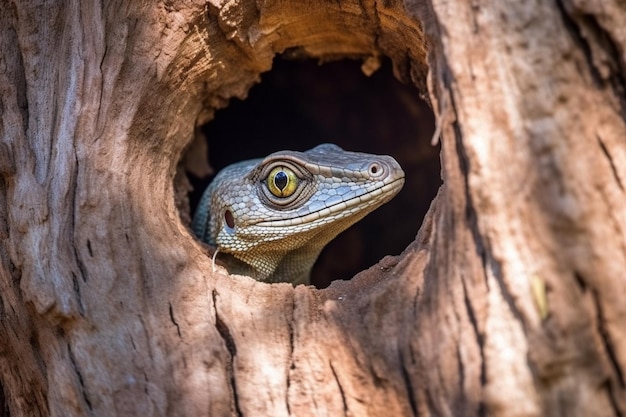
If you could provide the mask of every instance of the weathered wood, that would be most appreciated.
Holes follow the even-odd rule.
[[[460,269],[467,252],[448,259],[455,270],[445,276],[454,283],[455,297],[440,295],[431,298],[438,303],[456,304],[453,322],[442,324],[450,336],[434,340],[457,351],[464,381],[456,374],[439,380],[442,388],[458,382],[481,381],[480,389],[470,398],[486,411],[510,415],[623,415],[626,408],[623,373],[626,362],[623,321],[626,309],[617,299],[624,291],[626,219],[623,184],[626,173],[624,155],[623,55],[617,55],[620,34],[626,14],[611,2],[566,2],[553,4],[542,2],[492,2],[476,7],[459,2],[453,6],[433,5],[440,25],[432,27],[444,54],[435,54],[437,110],[448,122],[444,128],[444,173],[453,175],[443,180],[454,190],[457,223],[462,219],[473,263]],[[472,348],[467,336],[459,346],[459,330],[476,333]],[[466,360],[477,355],[481,361]]]
[[[624,372],[626,365],[626,308],[620,300],[626,289],[626,241],[624,85],[625,10],[617,1],[483,2],[413,0],[408,2],[139,2],[3,2],[0,6],[0,264],[0,411],[11,416],[153,415],[202,416],[372,415],[536,416],[543,415],[626,415]],[[195,130],[232,97],[243,97],[278,53],[285,52],[323,59],[361,57],[368,72],[382,55],[391,58],[396,76],[428,90],[441,132],[443,185],[415,241],[398,257],[389,257],[347,282],[334,282],[327,290],[258,283],[213,267],[206,249],[191,236],[179,213],[181,190],[174,187],[177,165]]]

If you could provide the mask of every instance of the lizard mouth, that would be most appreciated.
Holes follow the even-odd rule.
[[[345,218],[363,211],[367,214],[390,200],[397,194],[404,184],[405,178],[402,176],[380,186],[370,190],[363,194],[330,205],[311,212],[305,215],[278,220],[261,221],[254,224],[255,226],[268,227],[287,227],[313,223],[334,214],[342,213],[337,218]]]

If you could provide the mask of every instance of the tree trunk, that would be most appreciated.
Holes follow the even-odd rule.
[[[226,2],[56,1],[0,2],[0,240],[0,416],[309,416],[540,416],[626,416],[626,305],[621,299],[626,292],[626,54],[626,8],[616,0],[499,1],[417,0],[378,2]],[[197,126],[206,122],[232,97],[242,97],[282,51],[323,59],[363,57],[365,72],[376,68],[379,57],[391,58],[397,78],[414,83],[431,98],[442,146],[442,186],[414,242],[399,257],[388,257],[350,281],[336,281],[327,289],[256,282],[213,267],[208,250],[190,235],[177,165]]]

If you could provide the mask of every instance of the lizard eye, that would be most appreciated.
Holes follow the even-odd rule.
[[[292,170],[283,166],[279,166],[272,169],[267,178],[266,183],[269,190],[275,197],[289,197],[296,191],[298,184],[298,178]]]

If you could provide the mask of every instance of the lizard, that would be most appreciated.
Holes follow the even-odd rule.
[[[216,247],[218,252],[224,255],[228,272],[249,276],[263,282],[290,282],[294,285],[309,283],[311,270],[323,247],[340,233],[375,209],[392,199],[402,188],[405,175],[397,161],[390,156],[346,151],[336,145],[326,143],[303,152],[285,150],[273,153],[264,158],[248,160],[229,165],[220,171],[204,191],[192,221],[192,231],[203,242]]]

